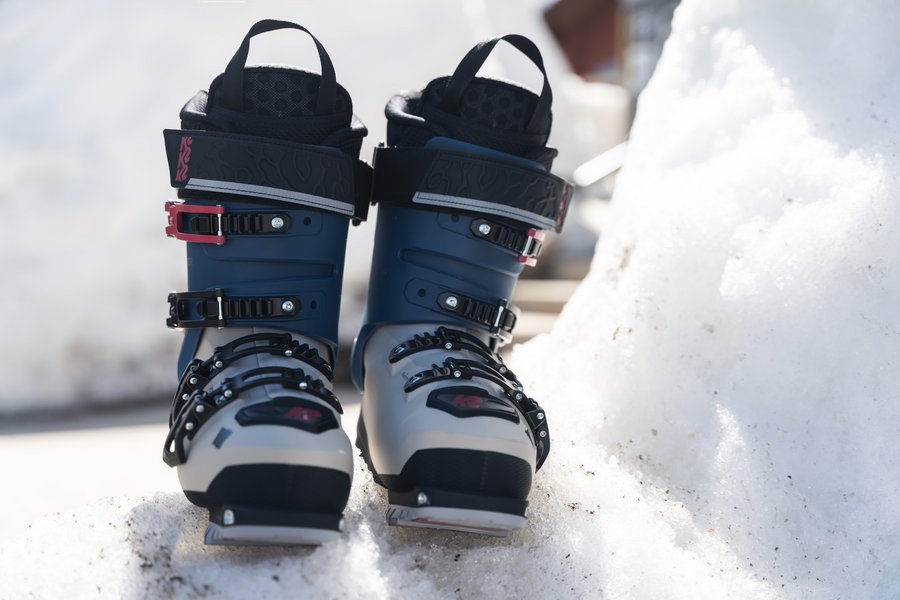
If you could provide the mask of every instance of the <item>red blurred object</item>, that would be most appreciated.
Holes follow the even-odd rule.
[[[543,14],[547,24],[567,58],[573,71],[579,75],[587,75],[595,73],[599,67],[609,63],[620,63],[622,42],[624,27],[622,27],[624,12],[616,0],[560,0]]]

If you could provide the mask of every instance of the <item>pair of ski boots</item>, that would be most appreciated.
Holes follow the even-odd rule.
[[[192,503],[210,510],[207,544],[316,544],[338,537],[354,469],[351,442],[340,426],[341,406],[331,387],[348,223],[365,220],[370,202],[379,206],[367,309],[352,355],[352,380],[364,394],[356,442],[376,482],[388,490],[390,524],[504,535],[523,526],[532,477],[548,455],[550,445],[546,414],[499,358],[498,348],[509,340],[518,312],[507,303],[519,274],[539,253],[544,230],[560,231],[572,188],[548,171],[557,151],[546,146],[551,124],[551,91],[546,79],[539,95],[512,84],[475,76],[498,40],[508,41],[544,70],[539,50],[523,36],[509,35],[480,44],[467,54],[452,76],[435,79],[423,90],[394,96],[386,107],[389,140],[375,151],[374,169],[358,159],[365,128],[353,114],[350,96],[336,81],[334,68],[323,46],[310,34],[319,53],[321,75],[281,66],[245,66],[252,36],[276,29],[308,30],[290,22],[265,20],[252,27],[223,73],[181,110],[182,129],[164,131],[171,180],[180,200],[167,203],[169,236],[187,241],[188,292],[170,294],[168,326],[186,330],[179,362],[180,378],[163,453]]]

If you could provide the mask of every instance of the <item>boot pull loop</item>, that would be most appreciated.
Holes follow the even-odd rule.
[[[549,115],[552,102],[552,94],[540,51],[530,39],[518,34],[509,34],[482,42],[473,47],[461,61],[446,86],[445,93],[440,105],[441,109],[452,114],[458,114],[464,91],[474,78],[498,42],[502,40],[513,46],[533,62],[543,75],[543,86],[533,114],[526,128],[526,133],[532,134],[541,133],[539,129],[540,125],[545,122]]]
[[[249,53],[250,39],[257,34],[283,29],[297,29],[306,33],[311,37],[316,46],[320,60],[321,77],[315,111],[316,116],[330,114],[334,111],[336,96],[336,77],[333,65],[327,53],[321,43],[305,28],[297,24],[286,21],[266,19],[258,22],[250,28],[243,41],[224,71],[222,84],[223,102],[228,109],[238,111],[243,110],[243,72]]]

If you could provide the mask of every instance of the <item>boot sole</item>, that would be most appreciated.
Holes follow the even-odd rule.
[[[387,490],[389,505],[386,515],[387,523],[393,526],[423,528],[455,531],[501,537],[505,537],[514,531],[523,529],[527,521],[524,515],[528,504],[526,498],[530,487],[530,467],[522,460],[528,471],[527,482],[520,482],[516,490],[511,492],[514,497],[499,496],[460,490],[448,490],[429,485],[419,486],[415,475],[382,475],[377,472],[370,458],[367,435],[361,414],[357,426],[358,433],[356,444],[376,484]],[[421,453],[439,453],[443,460],[459,457],[462,464],[474,455],[482,456],[488,453],[459,449],[439,449],[430,451],[419,451],[408,461],[407,466]],[[521,461],[513,457],[491,452],[505,462]],[[436,468],[435,472],[444,473],[444,469]]]
[[[196,505],[209,509],[209,524],[203,541],[210,545],[317,545],[339,537],[343,510],[346,506],[351,484],[350,476],[342,471],[310,466],[274,464],[250,464],[227,467],[219,474],[206,492],[184,491],[187,498]]]
[[[210,521],[204,536],[205,545],[276,546],[311,545],[315,546],[340,538],[341,515],[249,508],[233,506],[235,507],[210,508]]]

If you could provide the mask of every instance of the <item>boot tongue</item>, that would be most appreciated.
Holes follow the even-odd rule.
[[[239,111],[226,108],[222,98],[222,75],[213,80],[208,93],[202,91],[184,106],[181,115],[183,129],[195,128],[283,139],[306,144],[327,145],[333,134],[348,130],[353,120],[352,102],[346,90],[338,84],[334,112],[324,115],[315,115],[315,108],[321,75],[291,68],[271,66],[254,66],[243,69],[243,110]]]
[[[388,119],[388,144],[400,146],[423,146],[430,138],[441,136],[544,162],[546,158],[552,159],[557,152],[546,147],[552,119],[549,113],[542,123],[537,123],[536,133],[525,133],[539,97],[534,93],[513,83],[483,78],[475,78],[470,82],[462,96],[458,114],[447,112],[440,107],[450,77],[446,76],[431,81],[422,92],[409,93],[395,97],[388,105],[386,112]]]

